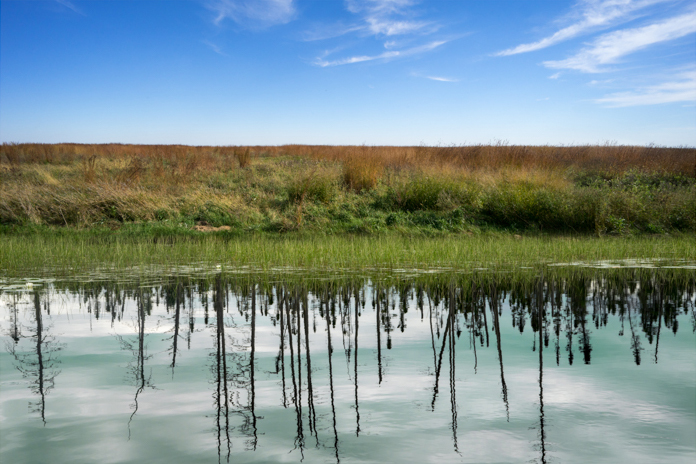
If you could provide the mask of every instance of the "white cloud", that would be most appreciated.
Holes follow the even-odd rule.
[[[388,36],[409,34],[420,30],[432,24],[427,22],[405,21],[401,21],[375,17],[369,17],[365,19],[368,24],[368,30],[375,35],[383,35]]]
[[[379,39],[389,38],[397,36],[421,36],[432,33],[440,27],[432,21],[424,21],[413,19],[417,14],[412,8],[420,1],[416,0],[346,0],[346,7],[349,12],[361,16],[360,23],[346,28],[338,28],[341,33],[331,35],[335,37],[350,32],[355,32],[364,37],[373,37]],[[333,66],[378,60],[385,61],[430,51],[447,42],[449,40],[434,41],[421,45],[413,45],[416,40],[412,37],[396,40],[385,40],[383,46],[388,51],[375,55],[359,55],[333,60],[327,60],[328,52],[321,55],[315,59],[314,64],[322,67]],[[410,48],[402,49],[406,44],[411,44]]]
[[[548,77],[550,79],[554,79],[554,80],[559,78],[561,74],[561,72],[558,72]]]
[[[229,56],[221,50],[217,45],[209,41],[203,39],[202,43],[206,45],[214,51],[214,52],[223,56]]]
[[[628,17],[632,12],[668,0],[586,0],[580,3],[584,8],[579,21],[558,31],[552,35],[536,42],[519,45],[513,48],[502,51],[495,55],[499,56],[511,55],[539,50],[580,35],[587,31],[610,25]]]
[[[428,79],[441,82],[458,82],[458,80],[456,79],[444,77],[430,76],[424,76]]]
[[[86,16],[84,12],[73,4],[71,1],[67,0],[56,0],[56,2],[62,5],[76,13],[81,15]]]
[[[323,67],[335,66],[377,60],[385,60],[410,56],[432,50],[446,43],[448,41],[437,41],[404,50],[398,50],[385,52],[377,55],[365,55],[349,57],[331,61],[326,60],[322,58],[317,58],[314,62],[314,64]]]
[[[373,14],[385,14],[402,13],[408,7],[410,7],[417,3],[417,0],[346,0],[346,6],[349,11],[353,13],[359,13],[363,11],[368,11]]]
[[[214,22],[217,26],[224,20],[228,18],[242,25],[252,27],[266,27],[279,24],[285,24],[294,19],[296,11],[292,0],[215,0],[206,6],[216,14]]]
[[[348,25],[340,23],[328,25],[318,25],[303,34],[303,40],[310,41],[329,39],[356,32],[363,36],[391,37],[391,36],[419,34],[423,35],[435,32],[440,26],[432,21],[422,21],[413,19],[415,14],[412,8],[419,1],[407,0],[346,0],[346,7],[349,12],[361,16],[358,20]],[[384,48],[390,48],[386,43]]]
[[[412,7],[418,2],[411,0],[347,0],[347,9],[352,13],[362,15],[364,23],[363,30],[372,35],[392,36],[412,34],[418,32],[432,32],[438,28],[433,22],[425,21],[418,21],[408,18],[413,15]]]
[[[309,42],[312,41],[319,41],[339,37],[350,33],[364,30],[366,26],[360,25],[346,25],[338,23],[336,24],[319,25],[311,30],[304,31],[302,34],[301,40]]]
[[[588,85],[592,85],[592,86],[609,84],[615,81],[617,79],[612,79],[596,80],[596,79],[589,82],[588,81]]]
[[[615,93],[596,100],[596,102],[612,107],[622,107],[651,105],[680,102],[696,102],[696,69],[679,73],[674,76],[674,80],[651,86],[646,87],[638,91]]]
[[[691,12],[659,22],[637,28],[621,30],[602,35],[593,42],[591,46],[580,51],[577,55],[561,61],[545,61],[544,65],[550,68],[561,69],[573,69],[585,72],[602,72],[600,66],[617,62],[622,57],[658,43],[673,40],[692,33],[696,32],[696,12]]]

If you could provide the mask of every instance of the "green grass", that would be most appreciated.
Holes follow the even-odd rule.
[[[13,230],[43,226],[97,229],[101,227],[175,230],[178,235],[202,220],[212,226],[228,226],[237,234],[304,232],[311,234],[363,234],[460,235],[485,231],[574,233],[618,236],[696,231],[696,178],[689,173],[656,169],[593,169],[592,165],[559,167],[501,165],[496,168],[454,163],[414,165],[385,164],[389,159],[386,152],[382,155],[365,150],[341,161],[279,154],[254,156],[243,165],[230,156],[214,155],[198,158],[183,151],[178,161],[149,157],[114,158],[106,155],[61,163],[28,163],[0,164],[0,224]]]
[[[147,268],[153,266],[173,267],[195,263],[208,266],[220,265],[229,269],[249,266],[261,270],[269,271],[280,268],[299,268],[312,271],[330,270],[351,272],[404,269],[434,269],[442,267],[464,270],[482,267],[500,269],[509,269],[553,263],[588,262],[603,260],[643,259],[696,260],[696,242],[690,233],[667,236],[604,237],[531,234],[524,236],[492,232],[475,235],[450,235],[431,237],[388,233],[371,236],[350,235],[284,234],[246,234],[236,236],[232,233],[200,234],[182,228],[182,233],[177,235],[170,230],[124,228],[115,232],[105,229],[78,230],[61,228],[47,234],[45,229],[5,235],[0,243],[0,268],[5,276],[17,276],[29,273],[67,274],[77,271],[103,268],[124,270],[134,267]]]

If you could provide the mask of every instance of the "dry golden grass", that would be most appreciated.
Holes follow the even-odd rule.
[[[256,156],[293,156],[340,162],[352,165],[370,166],[369,171],[379,173],[382,168],[400,169],[429,168],[477,170],[482,169],[497,171],[504,168],[553,169],[575,169],[599,172],[619,173],[630,169],[670,172],[693,176],[696,172],[696,149],[647,146],[600,145],[596,146],[516,146],[501,144],[493,145],[416,147],[380,146],[334,146],[300,145],[233,147],[162,145],[88,144],[4,144],[1,149],[0,162],[13,166],[24,164],[65,164],[77,161],[88,163],[90,159],[129,159],[138,158],[158,172],[175,169],[185,176],[198,169],[232,169],[236,167],[247,167]]]
[[[343,170],[342,175],[344,184],[353,191],[360,192],[364,190],[369,190],[375,187],[382,176],[385,163],[383,158],[371,147],[362,146],[360,147],[355,147],[345,156],[341,159],[334,159],[334,161],[341,161],[343,165]]]
[[[455,230],[463,220],[502,225],[546,225],[561,229],[574,220],[577,230],[587,230],[594,222],[614,224],[613,229],[624,230],[624,223],[652,230],[692,227],[694,220],[692,208],[696,171],[696,149],[604,145],[569,147],[503,145],[454,147],[324,146],[225,147],[162,145],[3,144],[0,150],[0,223],[92,226],[107,222],[160,221],[184,222],[206,221],[216,224],[281,231],[308,226],[319,229],[338,223],[345,228],[369,229],[441,221],[417,214],[426,210],[452,216],[441,220]]]
[[[327,146],[305,145],[234,147],[164,145],[80,144],[6,144],[1,147],[0,162],[6,170],[25,165],[69,165],[76,162],[81,163],[84,183],[95,183],[99,171],[107,171],[111,180],[124,185],[138,184],[144,176],[145,183],[154,182],[175,186],[185,185],[202,172],[225,172],[250,166],[255,158],[288,156],[342,164],[342,183],[349,189],[357,192],[373,189],[386,173],[390,175],[404,171],[415,171],[438,177],[459,178],[475,178],[486,185],[512,181],[552,182],[561,188],[567,181],[568,171],[616,176],[630,170],[667,173],[696,177],[696,148],[669,148],[650,146],[626,146],[612,145],[590,146],[513,146],[502,144],[495,145],[415,147],[377,146]]]
[[[334,146],[311,146],[295,145],[276,147],[281,153],[299,156],[306,156],[343,162],[357,158],[364,160],[374,159],[385,167],[396,169],[421,169],[428,167],[443,169],[486,170],[498,170],[508,168],[520,168],[550,170],[572,168],[597,172],[620,173],[631,169],[669,172],[691,175],[696,174],[696,148],[668,148],[649,146],[624,146],[612,145],[590,146],[512,146],[499,144],[487,145],[436,147],[419,146],[415,147],[397,147],[391,146],[369,147]]]

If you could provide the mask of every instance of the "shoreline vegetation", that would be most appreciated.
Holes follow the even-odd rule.
[[[517,232],[554,232],[605,235],[696,231],[696,149],[629,146],[510,146],[506,145],[434,147],[304,146],[249,147],[204,147],[160,145],[2,144],[0,156],[0,223],[7,234],[16,228],[39,226],[118,229],[125,224],[148,224],[173,233],[196,227],[224,228],[238,235],[253,232],[304,232],[372,234],[387,231],[428,234],[477,232],[490,229]]]
[[[615,237],[530,235],[519,238],[507,233],[488,233],[472,236],[417,237],[391,234],[372,236],[335,235],[331,236],[259,235],[230,238],[213,235],[203,235],[192,238],[170,237],[166,240],[153,240],[141,235],[95,235],[84,233],[72,233],[63,235],[9,235],[0,240],[0,277],[20,277],[29,272],[34,276],[58,276],[78,272],[123,271],[146,275],[179,268],[182,273],[204,270],[271,274],[314,273],[317,279],[337,273],[361,273],[365,275],[399,272],[481,272],[498,271],[518,273],[548,271],[594,272],[595,268],[636,269],[651,272],[664,265],[675,270],[693,269],[696,264],[696,242],[689,233],[661,237],[647,236]]]
[[[503,143],[485,146],[409,147],[331,146],[215,147],[158,145],[4,144],[0,154],[0,267],[5,270],[68,266],[170,264],[200,261],[267,267],[359,268],[373,266],[433,268],[439,266],[462,266],[660,258],[694,260],[696,256],[696,149],[607,145],[597,146],[510,146]]]

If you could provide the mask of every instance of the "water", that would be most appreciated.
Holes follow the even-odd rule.
[[[640,278],[548,277],[519,282],[512,278],[488,279],[484,284],[469,277],[449,281],[400,277],[387,280],[295,279],[293,283],[246,276],[156,277],[131,281],[95,279],[5,281],[0,288],[0,313],[4,349],[0,353],[0,457],[3,463],[49,463],[382,462],[583,462],[692,463],[696,458],[696,288],[689,270],[679,278],[661,278],[658,271]]]

